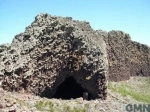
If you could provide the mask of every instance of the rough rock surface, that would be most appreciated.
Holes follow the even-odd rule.
[[[76,21],[69,17],[64,18],[60,17],[53,16],[46,14],[40,14],[35,17],[35,20],[30,26],[26,27],[25,32],[20,34],[16,35],[11,44],[12,45],[0,45],[0,78],[2,78],[2,86],[5,90],[12,91],[33,93],[37,95],[43,96],[52,97],[56,91],[58,86],[69,76],[73,76],[76,81],[86,90],[91,94],[92,98],[99,98],[106,99],[107,90],[107,78],[108,64],[106,46],[102,36],[98,31],[94,31],[90,26],[88,22]]]
[[[106,40],[108,54],[109,68],[109,73],[108,79],[112,81],[118,81],[127,80],[131,77],[129,76],[150,76],[150,47],[147,46],[139,43],[137,42],[132,41],[129,35],[121,31],[111,31],[107,33],[108,32],[101,31],[102,36],[103,35],[105,42]]]

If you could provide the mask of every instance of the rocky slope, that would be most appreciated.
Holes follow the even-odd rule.
[[[128,97],[127,98],[123,98],[123,97],[116,93],[113,93],[110,89],[108,92],[108,96],[107,100],[102,100],[98,99],[89,101],[85,100],[82,99],[84,98],[70,99],[72,100],[53,99],[41,98],[41,97],[30,94],[21,94],[13,92],[13,93],[5,91],[1,89],[0,90],[0,99],[1,97],[0,104],[0,112],[126,112],[126,106],[129,104],[140,103]]]

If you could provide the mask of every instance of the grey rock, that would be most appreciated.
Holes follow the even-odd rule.
[[[107,77],[108,65],[106,45],[103,39],[105,35],[101,35],[100,31],[94,31],[91,27],[88,22],[71,20],[73,18],[66,18],[54,16],[47,14],[40,14],[35,17],[35,21],[25,29],[24,33],[21,33],[15,36],[10,46],[2,45],[0,48],[0,52],[2,56],[0,58],[1,62],[0,63],[0,70],[3,74],[2,86],[5,90],[18,92],[23,91],[31,93],[42,96],[48,96],[50,97],[54,95],[57,88],[66,78],[71,76],[85,89],[91,94],[93,98],[97,98],[106,99],[107,93]]]

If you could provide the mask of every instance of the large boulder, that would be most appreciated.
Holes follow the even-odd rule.
[[[82,21],[76,21],[69,17],[64,18],[62,17],[53,16],[46,14],[40,14],[35,17],[35,21],[30,25],[26,28],[24,32],[16,35],[12,42],[10,46],[2,45],[0,47],[0,70],[2,81],[2,86],[5,90],[12,91],[22,91],[36,94],[36,95],[52,97],[55,93],[59,85],[64,82],[66,78],[72,76],[81,87],[90,93],[92,98],[98,98],[105,99],[107,95],[107,77],[108,65],[106,45],[103,39],[104,38],[99,31],[94,31],[90,26],[88,22]]]

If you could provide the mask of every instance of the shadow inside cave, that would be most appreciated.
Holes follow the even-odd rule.
[[[83,97],[84,90],[81,86],[81,85],[77,83],[75,79],[71,76],[72,77],[68,77],[64,82],[59,85],[56,91],[56,93],[51,97],[54,98],[58,98],[59,100],[59,98],[63,99],[68,100],[72,98],[75,99],[81,97]]]

